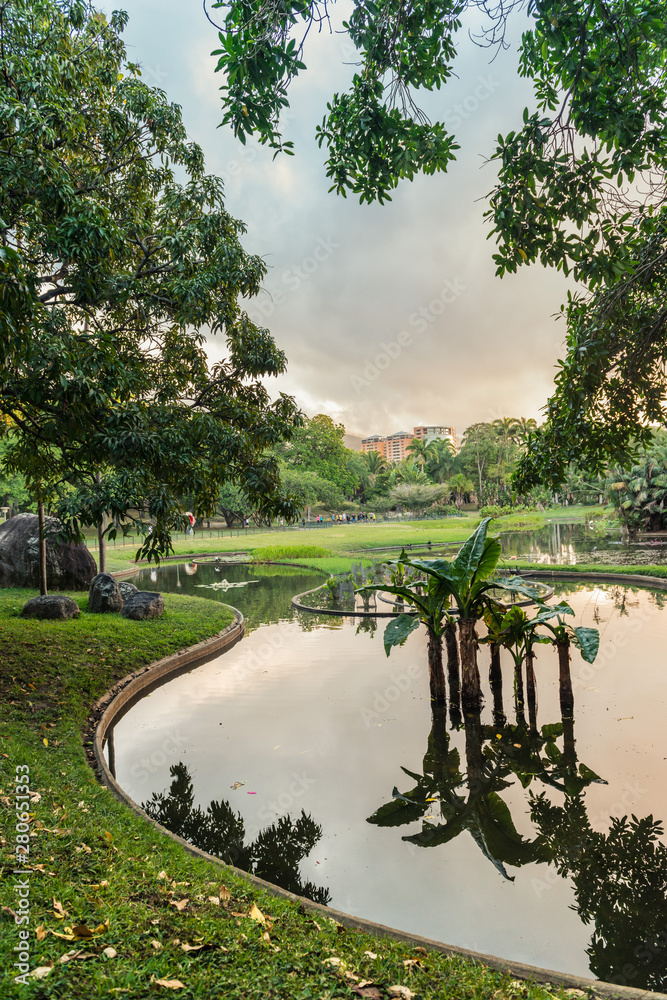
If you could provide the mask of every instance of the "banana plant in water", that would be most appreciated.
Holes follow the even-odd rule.
[[[598,629],[584,626],[574,626],[565,620],[564,615],[575,615],[573,610],[565,601],[553,607],[538,602],[538,614],[533,620],[534,626],[543,625],[550,633],[548,640],[557,648],[559,663],[559,687],[561,712],[564,719],[573,719],[574,703],[570,672],[570,648],[572,644],[578,648],[583,659],[592,664],[596,658],[599,648],[600,637]]]
[[[492,591],[501,589],[536,598],[536,591],[518,577],[499,583],[489,579],[496,568],[501,551],[498,537],[486,537],[490,518],[485,518],[464,544],[451,562],[439,558],[410,560],[403,550],[399,562],[425,574],[428,580],[424,594],[417,594],[414,584],[392,585],[377,585],[372,588],[396,595],[417,611],[417,616],[406,613],[391,621],[385,631],[384,644],[388,656],[394,645],[402,645],[410,633],[422,622],[427,626],[429,638],[429,668],[431,680],[431,694],[434,701],[443,702],[445,697],[444,674],[442,668],[442,637],[446,627],[452,625],[452,610],[459,614],[458,621],[463,703],[466,708],[478,707],[480,699],[480,681],[477,663],[477,640],[475,625],[489,602],[493,600]]]

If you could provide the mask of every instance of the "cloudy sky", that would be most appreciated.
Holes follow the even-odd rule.
[[[314,136],[332,92],[343,89],[354,71],[352,51],[344,33],[313,35],[304,57],[309,69],[294,83],[285,135],[295,142],[296,156],[273,159],[271,151],[250,142],[244,149],[220,123],[220,74],[214,74],[217,33],[205,17],[199,0],[123,0],[130,19],[125,35],[130,60],[140,62],[145,81],[163,87],[170,99],[181,105],[189,133],[204,149],[208,171],[225,179],[228,210],[247,224],[246,248],[262,256],[269,267],[262,294],[247,305],[250,316],[268,326],[289,358],[289,372],[272,386],[293,394],[309,416],[321,411],[344,423],[350,435],[387,434],[422,423],[454,424],[460,433],[471,423],[506,415],[538,418],[552,387],[555,361],[563,354],[564,323],[554,317],[568,290],[563,275],[533,266],[501,280],[494,277],[493,244],[483,219],[484,197],[493,187],[494,169],[484,159],[493,152],[495,136],[520,126],[523,106],[532,102],[529,87],[516,74],[516,45],[490,62],[493,53],[476,47],[461,31],[456,77],[439,93],[423,96],[420,105],[455,131],[462,148],[448,173],[400,184],[390,204],[368,206],[327,192],[323,150],[318,149]],[[334,8],[334,29],[345,18],[346,4]],[[210,357],[219,357],[224,346],[211,337]],[[516,41],[524,25],[518,17],[511,28]]]

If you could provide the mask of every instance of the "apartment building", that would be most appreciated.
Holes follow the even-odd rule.
[[[450,440],[457,448],[456,428],[451,426],[432,425],[416,426],[411,433],[400,431],[388,436],[373,435],[361,440],[361,452],[378,451],[388,462],[401,462],[408,456],[408,447],[413,439],[423,440],[429,442],[438,438]]]

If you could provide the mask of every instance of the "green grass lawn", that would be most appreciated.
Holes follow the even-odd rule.
[[[74,594],[83,612],[79,619],[65,622],[23,621],[17,614],[30,592],[0,589],[0,799],[4,880],[0,885],[0,954],[3,966],[2,1000],[17,998],[79,1000],[120,997],[149,998],[174,995],[199,1000],[325,1000],[360,996],[352,989],[361,979],[376,984],[366,995],[389,1000],[392,986],[404,985],[417,1000],[494,1000],[498,997],[543,1000],[568,994],[520,982],[471,963],[349,930],[254,888],[244,877],[194,857],[128,810],[97,782],[86,761],[81,737],[89,707],[117,679],[153,659],[217,633],[232,620],[228,607],[202,599],[165,594],[166,615],[158,621],[131,622],[118,616],[88,614],[86,595]],[[16,820],[12,791],[16,768],[28,766],[30,778],[30,913],[29,934],[30,969],[51,970],[20,985],[12,977],[19,932],[13,914],[19,909],[13,852]],[[250,915],[254,904],[265,923]]]
[[[365,554],[372,557],[372,550],[407,545],[425,545],[429,540],[434,547],[462,543],[481,520],[477,512],[467,512],[465,518],[452,517],[435,520],[381,522],[338,525],[315,529],[277,529],[261,534],[226,533],[224,537],[209,537],[206,531],[195,534],[194,538],[178,538],[174,543],[175,554],[184,558],[210,553],[247,552],[262,560],[265,549],[309,546],[326,549],[335,556]],[[509,515],[494,520],[491,527],[495,531],[528,530],[539,528],[554,520],[580,520],[600,511],[597,506],[572,506],[537,512]],[[136,547],[128,545],[108,548],[107,559],[109,571],[116,572],[132,568]]]

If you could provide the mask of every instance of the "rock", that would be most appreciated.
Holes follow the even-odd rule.
[[[25,618],[48,619],[70,619],[80,616],[80,609],[76,602],[68,596],[62,595],[43,595],[31,599],[24,605],[20,616]]]
[[[39,531],[37,514],[22,513],[0,524],[0,587],[23,587],[39,589]],[[86,590],[97,570],[94,558],[83,543],[76,544],[64,542],[56,545],[52,533],[60,526],[56,518],[46,518],[47,587],[56,590]]]
[[[112,575],[105,573],[99,573],[91,580],[89,591],[89,611],[96,613],[119,612],[123,606],[123,599],[117,582]]]
[[[120,581],[118,585],[123,602],[124,602],[131,596],[139,592],[137,587],[133,584],[125,581]]]
[[[162,595],[158,593],[139,591],[127,599],[124,604],[122,611],[122,616],[134,620],[143,620],[151,618],[159,618],[164,612],[164,603]]]

